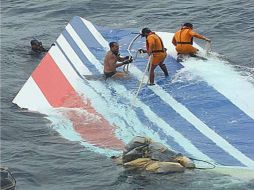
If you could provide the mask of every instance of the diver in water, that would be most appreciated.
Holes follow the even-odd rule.
[[[44,53],[49,51],[49,49],[45,49],[42,44],[43,43],[37,40],[38,39],[34,39],[30,41],[31,46],[31,50],[36,53]],[[51,43],[51,47],[54,46],[55,46],[54,42],[52,45]]]
[[[31,43],[30,41],[32,51],[36,52],[37,53],[47,52],[48,50],[43,47],[42,42],[37,41],[39,40],[34,39],[32,41],[31,39]]]
[[[180,30],[175,33],[172,40],[173,45],[177,47],[175,48],[178,54],[178,60],[182,62],[181,58],[182,60],[183,55],[188,55],[192,57],[196,57],[201,59],[206,60],[206,58],[201,57],[197,55],[197,53],[199,50],[197,48],[193,47],[193,39],[194,37],[205,40],[206,41],[210,43],[211,41],[211,40],[193,31],[193,25],[190,23],[184,23]]]

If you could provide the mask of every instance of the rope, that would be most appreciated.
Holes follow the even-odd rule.
[[[133,44],[141,34],[139,34],[135,36],[130,43],[127,49],[127,50],[130,55],[131,56],[132,56],[131,51],[130,51],[132,47]]]
[[[202,170],[209,169],[213,169],[217,166],[216,165],[208,161],[198,159],[189,157],[188,158],[194,161],[198,161],[206,163],[212,166],[210,167],[195,167],[195,169],[204,169]]]
[[[150,83],[150,77],[152,65],[153,54],[150,55],[151,57],[149,64],[149,70],[147,71],[149,71],[147,83],[146,84]]]
[[[148,69],[149,65],[152,65],[150,64],[152,61],[153,57],[152,53],[149,57],[146,67],[143,73],[142,80],[141,80],[137,91],[134,97],[132,102],[131,107],[135,104],[136,99],[142,87],[142,85],[144,81],[146,73]],[[150,68],[150,70],[149,73],[151,70]]]
[[[211,51],[211,42],[209,42],[207,41],[205,45],[205,56],[207,57]]]

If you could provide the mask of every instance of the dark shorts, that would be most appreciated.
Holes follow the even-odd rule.
[[[104,74],[106,78],[106,79],[111,77],[117,73],[118,72],[110,72],[108,73],[104,72]]]

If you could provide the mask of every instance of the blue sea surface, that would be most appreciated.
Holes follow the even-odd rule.
[[[121,1],[111,0],[107,1],[93,0],[78,0],[74,1],[58,0],[51,1],[41,0],[6,0],[1,2],[1,142],[1,165],[8,166],[17,180],[17,189],[43,189],[54,190],[59,189],[63,190],[76,189],[117,189],[121,190],[142,189],[174,189],[178,190],[187,189],[208,189],[212,190],[223,189],[237,190],[244,189],[254,189],[254,181],[247,181],[233,177],[229,175],[216,173],[209,170],[190,170],[179,174],[157,175],[144,172],[129,171],[115,165],[108,157],[88,150],[77,142],[69,141],[56,132],[44,115],[20,109],[11,102],[43,57],[30,51],[30,40],[34,37],[42,41],[45,47],[49,47],[63,30],[66,24],[75,16],[83,17],[97,25],[115,29],[123,29],[132,28],[139,29],[149,26],[152,30],[168,32],[175,32],[183,22],[190,22],[194,24],[195,30],[212,40],[213,51],[218,53],[244,75],[249,76],[250,81],[254,81],[254,57],[253,53],[254,41],[254,0],[238,1],[240,0],[203,1],[199,0],[187,1],[164,0],[158,1]]]

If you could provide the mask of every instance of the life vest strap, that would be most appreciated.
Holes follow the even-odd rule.
[[[157,53],[162,52],[166,52],[167,50],[168,49],[164,48],[164,45],[161,39],[158,35],[154,33],[159,39],[159,40],[161,44],[162,48],[158,50],[154,50],[150,53]]]
[[[176,44],[191,44],[192,46],[192,42],[176,42]]]
[[[165,48],[158,50],[153,50],[152,53],[165,52],[168,50]]]

